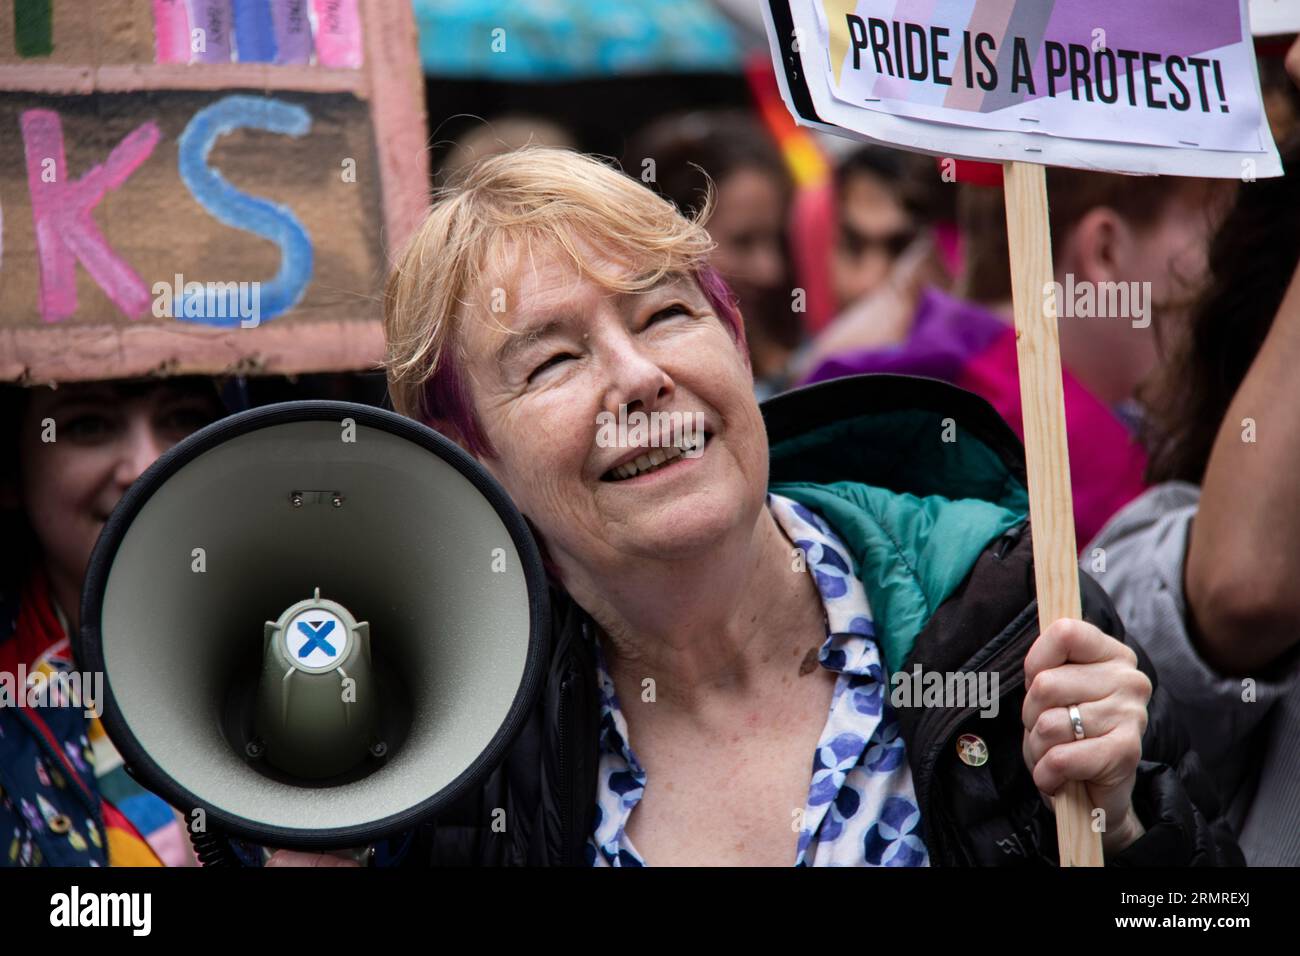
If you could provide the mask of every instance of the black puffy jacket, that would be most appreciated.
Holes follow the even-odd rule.
[[[1023,659],[1039,633],[1029,523],[1023,519],[983,544],[961,583],[942,600],[915,636],[901,670],[998,672],[1000,701],[997,717],[980,717],[975,707],[901,707],[898,712],[931,865],[1056,865],[1056,822],[1042,801],[1022,758]],[[974,395],[936,381],[894,376],[860,376],[827,382],[775,397],[763,405],[772,457],[772,482],[850,480],[897,492],[1024,504],[1023,448],[992,407]],[[595,807],[599,709],[590,618],[565,593],[552,588],[552,624],[549,666],[538,702],[500,765],[475,789],[421,830],[406,860],[407,865],[583,865]],[[1155,683],[1133,801],[1147,834],[1107,861],[1112,865],[1244,865],[1244,859],[1218,809],[1214,792],[1173,716],[1148,659],[1136,646],[1140,666]],[[1121,640],[1124,628],[1101,587],[1081,573],[1084,618]],[[960,761],[955,740],[965,732],[983,738],[990,757],[978,768]]]

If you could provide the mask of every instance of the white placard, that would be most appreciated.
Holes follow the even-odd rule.
[[[800,122],[844,135],[943,156],[1000,161],[1014,160],[1122,172],[1245,178],[1281,175],[1281,166],[1262,108],[1244,0],[1148,0],[1140,5],[1127,0],[769,0],[764,15],[784,97]]]
[[[1257,36],[1267,36],[1300,33],[1300,0],[1250,0],[1249,13],[1252,33]]]

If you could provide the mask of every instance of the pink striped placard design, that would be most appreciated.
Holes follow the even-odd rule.
[[[312,0],[315,32],[314,36],[318,62],[322,66],[338,68],[361,68],[363,61],[361,26],[357,0]]]
[[[190,58],[189,14],[184,0],[152,0],[155,38],[155,58],[157,63],[188,63]]]

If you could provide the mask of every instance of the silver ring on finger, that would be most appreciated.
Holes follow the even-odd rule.
[[[1075,740],[1080,740],[1085,739],[1086,735],[1079,709],[1077,705],[1071,705],[1068,710],[1071,726]]]

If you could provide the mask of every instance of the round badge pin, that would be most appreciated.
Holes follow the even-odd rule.
[[[962,734],[957,741],[957,748],[958,754],[963,763],[973,767],[978,767],[983,765],[987,762],[989,754],[987,745],[981,737],[973,734]]]

